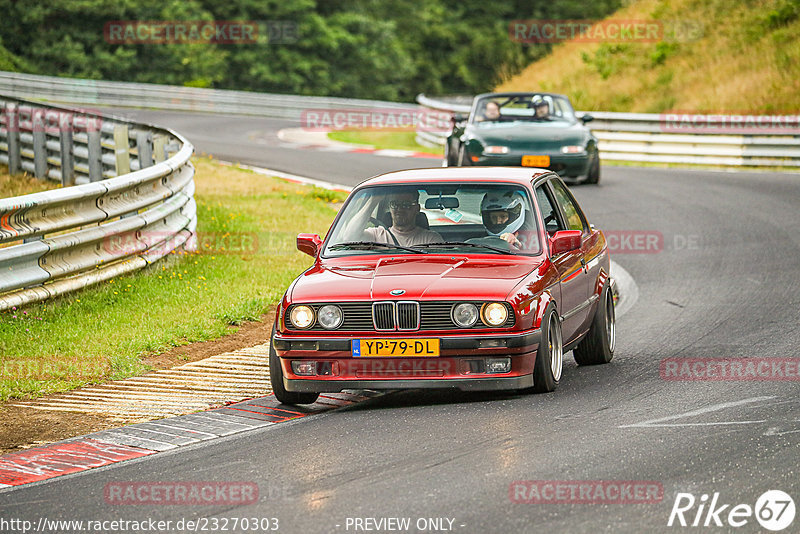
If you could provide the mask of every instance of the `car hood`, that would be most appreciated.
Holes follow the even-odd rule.
[[[507,146],[512,149],[530,149],[532,145],[544,149],[551,148],[557,150],[566,145],[584,145],[588,136],[587,128],[579,123],[570,123],[563,121],[554,121],[552,122],[519,122],[484,124],[471,127],[468,133],[470,137],[480,140],[485,145],[496,145]]]
[[[502,300],[527,275],[539,265],[540,261],[532,257],[512,257],[428,256],[415,255],[377,258],[373,259],[364,257],[343,259],[325,260],[307,271],[296,280],[289,297],[292,302],[335,302],[390,299],[395,300],[451,300],[455,299],[476,300]],[[391,295],[391,290],[404,290],[403,295]]]

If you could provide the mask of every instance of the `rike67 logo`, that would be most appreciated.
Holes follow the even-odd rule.
[[[769,531],[781,531],[792,525],[796,511],[795,504],[791,496],[781,490],[769,490],[762,494],[756,501],[754,506],[744,503],[735,505],[727,504],[721,501],[719,492],[714,492],[709,501],[709,494],[703,494],[698,500],[692,493],[677,493],[668,521],[667,526],[716,527],[738,528],[748,524],[754,516],[761,527]]]

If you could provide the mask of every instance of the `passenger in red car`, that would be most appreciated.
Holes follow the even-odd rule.
[[[489,235],[499,237],[518,249],[524,248],[518,238],[518,232],[523,225],[525,218],[524,208],[525,200],[519,192],[507,191],[501,194],[494,192],[486,194],[481,203],[481,213],[483,221]]]

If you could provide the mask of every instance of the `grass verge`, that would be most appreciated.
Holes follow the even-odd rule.
[[[407,150],[443,156],[443,148],[430,148],[417,144],[415,140],[415,132],[411,131],[385,130],[339,130],[328,133],[328,137],[333,140],[348,143],[370,145],[377,149],[384,149]]]
[[[8,173],[8,169],[5,165],[0,165],[0,198],[7,198],[29,194],[59,188],[61,185],[56,182],[48,180],[39,180],[29,174],[25,173],[18,175],[12,176]]]
[[[234,167],[224,166],[206,158],[195,158],[199,245],[198,253],[174,254],[149,268],[58,299],[0,313],[0,400],[30,397],[76,388],[86,384],[136,375],[148,370],[141,357],[189,343],[217,338],[230,332],[229,326],[257,319],[275,304],[293,278],[310,265],[311,259],[294,248],[296,233],[303,231],[324,234],[336,212],[331,205],[342,201],[346,194],[288,183]],[[3,189],[0,196],[9,196]]]

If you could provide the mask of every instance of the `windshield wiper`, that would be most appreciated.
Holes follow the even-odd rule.
[[[506,250],[499,248],[483,244],[463,242],[453,241],[446,242],[428,243],[417,245],[414,247],[446,248],[450,248],[462,246],[488,249],[503,254],[513,254],[510,249]]]
[[[427,252],[404,246],[377,242],[365,241],[356,241],[352,242],[337,243],[328,247],[328,249],[332,251],[341,250],[372,250],[379,248],[398,249],[418,254],[426,254]]]

